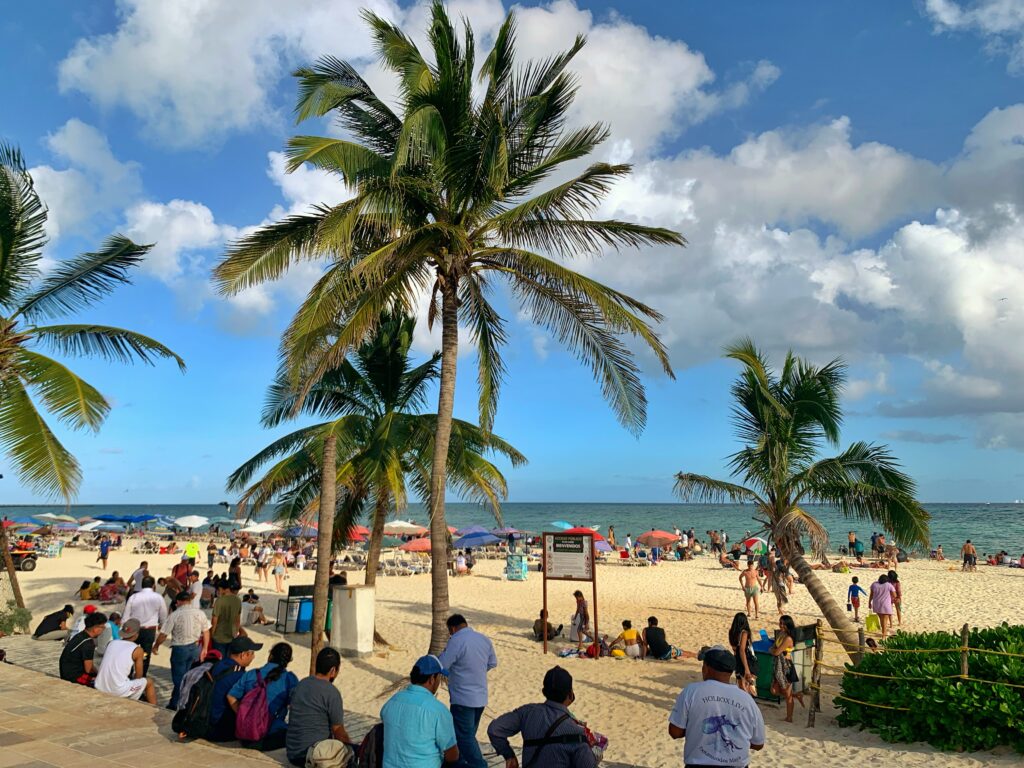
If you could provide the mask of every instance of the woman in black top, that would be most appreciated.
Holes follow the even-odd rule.
[[[735,616],[729,631],[729,642],[736,660],[736,669],[735,673],[738,686],[756,697],[756,680],[759,667],[757,658],[752,649],[752,633],[746,613],[738,612]]]

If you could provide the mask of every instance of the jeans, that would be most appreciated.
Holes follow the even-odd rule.
[[[170,658],[171,675],[173,684],[173,690],[169,704],[169,709],[176,710],[179,704],[179,692],[181,683],[185,675],[199,657],[200,648],[198,644],[173,646],[171,649]]]
[[[137,639],[138,645],[142,647],[144,651],[143,674],[144,676],[148,675],[148,670],[150,665],[152,648],[156,639],[157,627],[144,627],[139,630]]]
[[[450,708],[453,719],[459,753],[459,760],[455,763],[456,768],[486,768],[476,737],[478,728],[484,709],[483,707],[476,708],[452,704]]]

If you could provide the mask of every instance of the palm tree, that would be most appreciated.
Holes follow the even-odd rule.
[[[335,114],[347,138],[296,136],[288,142],[289,171],[308,163],[340,177],[354,193],[351,199],[268,225],[232,244],[213,274],[220,293],[230,295],[280,277],[295,261],[327,257],[329,265],[300,308],[285,333],[286,364],[295,383],[324,324],[342,315],[348,320],[315,368],[318,375],[337,365],[353,347],[372,334],[382,310],[395,304],[409,312],[422,294],[430,297],[429,321],[440,321],[442,335],[438,419],[429,496],[433,562],[431,651],[440,651],[447,637],[448,584],[444,560],[446,527],[444,504],[461,321],[477,348],[480,425],[490,430],[505,369],[501,351],[508,338],[507,324],[492,302],[494,286],[504,284],[529,317],[549,331],[591,368],[622,424],[637,433],[645,424],[646,400],[637,365],[621,335],[639,337],[670,376],[668,354],[649,323],[661,319],[653,308],[564,266],[560,258],[653,244],[683,245],[684,239],[675,231],[620,221],[590,219],[614,182],[632,171],[630,165],[601,162],[579,165],[609,134],[603,125],[564,129],[577,85],[567,68],[586,42],[581,36],[563,53],[543,61],[516,66],[516,16],[509,14],[496,36],[494,46],[476,71],[474,37],[467,24],[461,40],[440,1],[434,3],[428,35],[432,56],[425,56],[402,30],[372,13],[365,13],[381,63],[399,79],[399,112],[382,102],[351,65],[329,56],[295,73],[299,79],[298,120]],[[539,193],[537,188],[553,176],[558,180]],[[304,397],[312,386],[315,375],[300,390]],[[473,84],[482,81],[478,99]]]
[[[752,503],[765,527],[851,655],[857,644],[857,630],[804,558],[800,537],[807,535],[813,551],[822,558],[828,546],[827,530],[800,505],[816,503],[834,506],[846,517],[872,521],[893,534],[896,540],[907,545],[928,546],[930,514],[915,500],[915,481],[899,470],[899,465],[886,446],[855,442],[834,458],[818,459],[823,443],[838,448],[842,413],[839,402],[846,378],[846,365],[838,359],[818,368],[788,352],[781,372],[777,376],[749,338],[727,348],[726,356],[745,366],[732,388],[734,424],[743,448],[731,456],[730,467],[742,485],[684,472],[676,475],[676,492],[686,501]]]
[[[438,378],[439,353],[413,368],[409,354],[416,322],[408,316],[385,313],[377,324],[375,335],[317,381],[300,406],[302,413],[330,420],[305,427],[277,440],[237,469],[228,480],[228,491],[241,492],[239,504],[256,512],[276,500],[278,518],[289,521],[308,519],[314,509],[334,509],[334,515],[327,517],[337,546],[367,508],[372,509],[372,526],[367,560],[365,584],[375,584],[385,523],[388,513],[405,509],[410,489],[422,498],[427,498],[437,422],[436,414],[420,414],[428,386]],[[501,473],[483,454],[498,452],[517,466],[526,459],[503,439],[472,424],[454,420],[447,482],[466,498],[489,505],[500,521],[500,504],[508,489]],[[263,426],[274,427],[291,417],[299,395],[290,385],[285,371],[281,371],[270,389],[263,415]],[[334,482],[344,491],[333,508],[321,503],[322,480],[332,465]],[[315,618],[321,601],[326,614],[326,579],[322,591],[314,593],[314,626],[323,626],[324,616]],[[333,462],[324,452],[328,435],[334,439],[337,454]],[[274,461],[259,479],[253,481],[257,471]],[[326,558],[318,554],[318,564],[329,562],[330,552]],[[328,569],[318,567],[317,572],[329,575]]]
[[[66,355],[99,356],[110,361],[154,363],[157,358],[173,358],[184,371],[183,360],[159,342],[130,330],[93,324],[45,324],[49,319],[88,308],[121,285],[129,282],[129,269],[139,264],[152,245],[138,245],[118,234],[107,239],[96,253],[86,253],[57,265],[48,275],[41,275],[40,263],[47,240],[44,229],[48,212],[36,191],[19,149],[0,141],[0,447],[13,464],[17,477],[35,493],[62,498],[70,504],[81,482],[81,469],[75,458],[54,435],[33,399],[65,426],[98,430],[112,407],[102,394],[58,361],[38,351],[41,346]],[[8,550],[6,533],[0,526],[0,544],[18,605],[24,607]]]

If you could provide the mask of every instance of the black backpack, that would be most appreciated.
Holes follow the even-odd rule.
[[[383,764],[384,742],[384,728],[383,723],[378,723],[372,727],[361,742],[357,755],[356,768],[382,768]]]
[[[203,738],[210,732],[214,724],[211,720],[211,714],[214,697],[215,684],[223,677],[235,671],[233,666],[214,678],[209,670],[195,683],[190,691],[187,705],[176,713],[172,722],[172,727],[180,738]]]

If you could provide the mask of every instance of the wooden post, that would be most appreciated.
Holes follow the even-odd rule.
[[[823,659],[824,649],[823,621],[820,618],[816,623],[815,652],[815,661],[812,673],[812,691],[811,704],[808,708],[808,712],[807,727],[814,727],[815,721],[816,711],[820,711],[820,692],[821,664]]]
[[[961,629],[961,669],[960,673],[962,678],[967,678],[969,675],[969,670],[968,653],[967,649],[969,641],[969,626],[966,622]]]
[[[593,565],[592,593],[593,595],[593,641],[596,645],[597,651],[595,655],[595,660],[600,660],[600,651],[601,647],[600,638],[598,634],[598,611],[596,581],[596,549],[592,549]],[[591,538],[591,544],[593,548],[593,538]]]
[[[548,603],[547,580],[546,575],[547,571],[546,560],[546,547],[542,545],[542,566],[543,598],[543,607],[542,616],[544,624],[543,629],[543,653],[547,655],[548,649],[548,635],[547,631],[548,613]]]
[[[865,630],[862,626],[858,628],[858,640],[859,652],[855,663],[860,663],[863,659],[866,652],[866,639]]]

